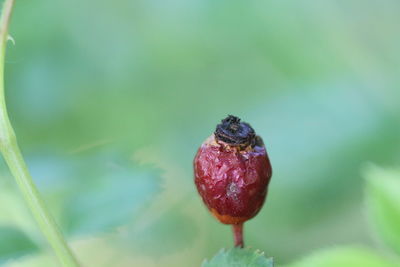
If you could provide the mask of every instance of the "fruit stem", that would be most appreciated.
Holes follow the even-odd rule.
[[[241,224],[233,224],[232,227],[234,237],[234,241],[235,247],[238,247],[242,248],[244,247],[243,234],[243,223],[239,223]]]

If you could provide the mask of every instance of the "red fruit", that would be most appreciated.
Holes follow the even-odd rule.
[[[207,207],[216,218],[221,222],[225,224],[232,224],[234,229],[235,241],[235,246],[243,246],[242,233],[242,226],[244,222],[254,217],[259,211],[264,203],[267,192],[268,186],[272,173],[270,162],[261,137],[257,136],[251,126],[238,118],[230,115],[221,122],[217,127],[215,132],[202,144],[197,153],[194,160],[195,183],[198,191]]]

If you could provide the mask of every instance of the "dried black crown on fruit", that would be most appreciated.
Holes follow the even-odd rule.
[[[240,146],[249,145],[254,146],[255,140],[255,132],[253,128],[247,123],[243,122],[237,117],[230,115],[228,117],[222,120],[220,124],[218,124],[214,133],[216,139],[224,142],[230,145],[236,146]]]

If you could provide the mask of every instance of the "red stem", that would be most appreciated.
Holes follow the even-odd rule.
[[[243,234],[243,223],[239,223],[241,224],[233,224],[232,226],[234,238],[235,247],[239,247],[242,248],[244,247]]]

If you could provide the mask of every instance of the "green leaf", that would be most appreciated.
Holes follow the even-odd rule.
[[[371,164],[365,171],[364,175],[367,181],[366,195],[367,203],[367,208],[370,219],[383,241],[398,253],[400,253],[400,169],[384,169]]]
[[[287,267],[394,267],[399,265],[388,261],[370,250],[365,248],[355,247],[344,247],[340,248],[336,248],[319,251],[293,264],[286,266]]]
[[[62,215],[63,221],[63,225],[69,234],[84,235],[110,231],[127,222],[139,214],[151,201],[153,196],[160,191],[158,172],[153,168],[147,168],[143,166],[138,166],[118,155],[111,156],[102,156],[91,159],[87,158],[83,164],[78,166],[76,176],[69,179],[71,183],[64,188],[68,190],[68,195]],[[85,173],[88,164],[96,170]]]
[[[263,251],[262,253],[260,250],[246,249],[235,248],[227,250],[223,249],[215,256],[209,261],[206,260],[202,265],[202,267],[273,267],[273,262],[272,258],[266,258]]]
[[[38,248],[31,239],[22,232],[17,229],[13,227],[9,227],[3,226],[5,227],[0,227],[0,266],[3,262],[13,258],[17,258],[25,255],[30,253],[37,252]]]

